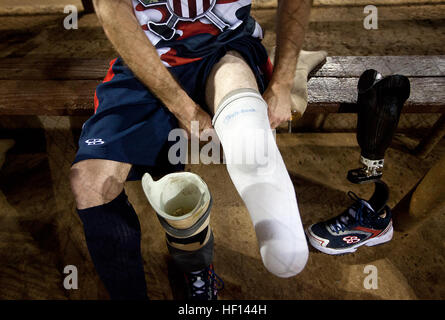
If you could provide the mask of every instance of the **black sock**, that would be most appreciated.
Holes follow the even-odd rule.
[[[96,270],[110,295],[111,299],[147,299],[146,286],[141,249],[141,234],[139,220],[124,191],[113,201],[103,205],[85,209],[77,210],[80,218],[83,223],[86,240],[90,255],[95,266]]]

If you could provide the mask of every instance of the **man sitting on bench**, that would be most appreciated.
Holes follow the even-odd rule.
[[[235,186],[246,205],[254,224],[264,265],[272,273],[281,277],[295,276],[304,268],[308,257],[308,250],[293,186],[270,130],[291,117],[290,94],[297,62],[309,16],[311,0],[279,0],[277,26],[277,47],[274,69],[261,42],[262,30],[250,15],[251,0],[95,0],[94,5],[105,32],[121,57],[114,60],[104,81],[97,88],[95,96],[95,114],[84,124],[70,178],[79,216],[83,223],[88,248],[97,271],[112,299],[147,299],[142,256],[140,250],[141,233],[138,218],[124,192],[124,182],[129,179],[140,179],[145,170],[157,174],[163,174],[184,168],[169,164],[167,155],[170,144],[168,140],[169,132],[179,126],[191,133],[191,121],[199,121],[200,131],[212,128],[212,121],[228,160],[244,146],[259,143],[248,132],[261,132],[268,145],[263,158],[265,162],[241,163],[227,161],[227,169]],[[206,264],[198,253],[193,264],[201,266],[193,271],[183,266],[190,299],[216,299],[215,280],[212,264]],[[212,252],[213,241],[207,241],[196,251]]]

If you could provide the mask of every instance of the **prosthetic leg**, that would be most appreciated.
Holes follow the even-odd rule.
[[[212,204],[212,197],[206,184],[198,175],[187,172],[169,174],[155,182],[147,172],[143,177],[142,182],[144,193],[155,211],[160,222],[166,233],[167,246],[170,253],[176,269],[182,272],[185,276],[185,299],[210,300],[216,299],[217,291],[222,289],[222,281],[214,274],[212,262],[213,258],[213,234],[209,224],[210,220],[210,212]]]
[[[391,212],[387,204],[389,197],[389,190],[387,186],[381,179],[385,153],[391,142],[398,123],[403,105],[410,95],[410,84],[407,77],[400,75],[392,75],[384,78],[381,74],[374,70],[366,70],[361,76],[358,83],[358,97],[357,104],[358,110],[357,133],[357,140],[361,150],[360,163],[364,166],[349,171],[347,177],[350,182],[357,184],[374,183],[375,187],[374,192],[369,200],[362,199],[349,192],[355,203],[340,215],[330,220],[312,225],[306,231],[310,242],[316,249],[329,254],[341,254],[356,251],[357,247],[364,245],[370,246],[380,244],[391,240],[393,231]]]
[[[294,188],[274,138],[269,122],[267,110],[268,106],[260,94],[255,89],[241,88],[228,93],[221,101],[213,118],[213,125],[224,149],[224,153],[227,169],[234,185],[245,204],[254,225],[261,256],[263,263],[267,270],[279,277],[289,277],[294,276],[303,270],[308,258],[308,250]]]
[[[143,177],[142,182],[143,189],[148,200],[155,211],[162,226],[166,230],[167,244],[168,248],[176,265],[184,272],[192,272],[206,267],[211,264],[213,256],[213,235],[209,225],[212,200],[210,193],[206,184],[200,177],[195,174],[187,172],[181,172],[167,175],[155,182],[147,172]]]
[[[389,192],[388,188],[384,182],[380,180],[384,163],[384,155],[392,140],[397,127],[403,105],[408,98],[410,93],[410,84],[407,77],[400,75],[392,75],[384,78],[376,70],[370,69],[364,72],[361,76],[358,83],[358,98],[357,103],[358,109],[357,132],[357,139],[358,143],[361,148],[360,163],[365,165],[361,168],[350,170],[347,177],[350,182],[358,184],[373,182],[375,183],[375,191],[369,202],[374,209],[378,212],[382,210],[389,198]]]
[[[392,140],[395,131],[397,127],[403,105],[408,98],[410,93],[410,85],[407,77],[399,75],[394,75],[383,78],[381,74],[374,70],[370,69],[365,71],[361,76],[358,83],[358,99],[357,104],[358,110],[357,133],[357,139],[358,143],[361,148],[361,154],[360,161],[365,167],[349,171],[347,179],[354,183],[358,183],[373,182],[381,177],[384,164],[384,155]]]

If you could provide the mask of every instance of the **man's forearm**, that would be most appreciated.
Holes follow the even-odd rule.
[[[277,19],[277,45],[274,64],[274,72],[271,80],[271,84],[277,84],[291,87],[292,85],[299,54],[304,40],[305,32],[309,21],[310,9],[312,4],[312,0],[278,0]]]
[[[191,100],[185,92],[162,63],[154,47],[145,35],[134,14],[131,0],[94,0],[96,13],[102,25],[107,36],[119,54],[133,72],[150,90],[154,94],[166,105],[169,110],[175,114],[187,111],[182,109],[185,105],[190,106],[190,103],[178,103]]]

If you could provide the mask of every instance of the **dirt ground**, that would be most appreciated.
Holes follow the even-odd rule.
[[[0,138],[13,138],[17,143],[8,153],[0,173],[0,299],[106,299],[107,295],[95,272],[87,251],[68,180],[69,169],[77,148],[78,131],[85,118],[45,117],[2,117],[0,121]],[[225,288],[220,294],[221,299],[445,299],[445,243],[443,239],[445,208],[439,208],[412,230],[397,230],[391,243],[376,247],[363,247],[353,254],[341,256],[328,256],[311,249],[308,263],[302,274],[290,279],[280,279],[268,273],[262,264],[250,218],[223,165],[189,165],[186,169],[200,175],[208,184],[214,198],[214,206],[211,221],[215,237],[215,269],[225,282]],[[314,118],[306,115],[297,125],[297,134],[278,134],[277,141],[297,192],[302,220],[305,226],[336,215],[351,203],[346,193],[349,189],[366,198],[372,193],[372,187],[352,185],[346,179],[347,170],[357,167],[360,152],[353,132],[356,120],[353,115],[329,115],[316,133],[313,129]],[[445,4],[436,3],[427,5],[379,6],[379,29],[370,31],[363,28],[363,6],[315,6],[312,11],[310,27],[303,47],[307,50],[325,50],[331,55],[444,55],[445,23]],[[99,57],[112,59],[116,54],[102,31],[95,15],[82,15],[78,30],[68,31],[62,28],[63,14],[0,16],[0,57],[41,56],[68,57]],[[445,139],[440,143],[426,159],[417,158],[409,151],[427,132],[438,116],[426,114],[402,115],[398,133],[385,158],[384,180],[391,189],[390,206],[397,204],[440,157],[445,155]],[[142,247],[149,296],[153,299],[173,299],[167,275],[167,251],[163,232],[138,182],[127,182],[126,191],[140,219],[143,234]],[[269,49],[274,43],[274,9],[256,10],[252,13],[266,31],[264,42]],[[79,271],[79,290],[65,290],[63,286],[65,265],[76,265]],[[378,271],[378,290],[364,289],[366,265],[375,265]]]

